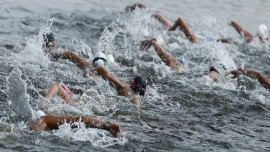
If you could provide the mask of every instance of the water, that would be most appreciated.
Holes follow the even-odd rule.
[[[251,33],[255,35],[258,24],[264,23],[270,28],[269,12],[270,2],[261,0],[257,1],[197,1],[193,0],[164,2],[159,0],[153,2],[143,1],[150,9],[143,11],[136,11],[127,15],[123,11],[125,6],[134,2],[121,0],[116,2],[111,0],[102,1],[88,0],[43,1],[13,0],[1,0],[0,51],[1,66],[0,87],[1,116],[0,123],[0,151],[7,151],[269,151],[270,131],[270,106],[269,91],[261,86],[257,81],[244,77],[219,84],[213,83],[205,76],[212,61],[218,59],[230,65],[231,70],[238,67],[255,70],[270,77],[269,68],[269,45],[261,45],[258,40],[246,45],[236,31],[228,25],[228,21],[235,20]],[[146,78],[148,85],[143,107],[137,108],[126,99],[118,96],[115,90],[107,82],[87,77],[84,72],[71,62],[63,60],[52,62],[48,57],[43,55],[40,45],[42,38],[40,33],[45,30],[51,30],[55,35],[58,51],[71,51],[91,62],[94,53],[98,50],[114,56],[116,64],[110,64],[109,68],[112,73],[121,80],[130,83],[132,77],[136,72]],[[42,109],[48,114],[63,115],[88,115],[100,119],[120,123],[126,137],[115,140],[107,131],[85,128],[81,123],[80,128],[72,130],[69,125],[63,125],[59,130],[46,132],[32,132],[27,130],[24,122],[10,120],[10,100],[25,101],[7,96],[13,92],[8,89],[8,82],[19,85],[25,82],[26,92],[19,86],[17,91],[21,90],[24,100],[28,100],[33,110]],[[156,54],[152,47],[148,52],[139,51],[139,43],[145,36],[154,36],[167,47],[168,52],[177,57],[184,55],[189,61],[189,69],[183,74],[179,75],[165,65]],[[159,11],[173,23],[178,17],[182,17],[201,42],[198,44],[191,44],[180,31],[172,32],[166,32],[159,23],[150,17],[153,11]],[[63,104],[63,100],[59,98],[47,100],[43,97],[54,82],[65,83],[73,92],[77,100],[73,107]],[[225,44],[206,42],[207,37],[230,39],[238,46],[234,47]],[[10,75],[17,66],[22,75],[20,79],[13,80]],[[28,47],[21,47],[22,42],[28,42]],[[16,72],[14,77],[18,78],[20,72]]]

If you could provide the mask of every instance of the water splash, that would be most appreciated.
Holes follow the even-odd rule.
[[[29,104],[29,96],[26,92],[26,84],[21,78],[22,74],[21,70],[17,67],[15,67],[7,79],[7,91],[8,101],[10,108],[10,117],[13,118],[18,121],[26,121],[31,119],[34,118],[33,111]]]

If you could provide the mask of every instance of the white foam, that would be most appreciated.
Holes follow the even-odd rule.
[[[7,93],[10,109],[10,116],[16,119],[17,120],[21,120],[26,121],[33,118],[33,109],[30,107],[29,102],[29,96],[26,92],[26,84],[21,78],[22,73],[18,67],[15,67],[11,73],[10,74],[7,80]]]

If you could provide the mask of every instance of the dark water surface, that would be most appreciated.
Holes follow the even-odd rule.
[[[261,0],[256,2],[236,1],[182,1],[174,0],[169,2],[157,1],[153,2],[145,1],[149,9],[142,11],[137,10],[133,13],[125,14],[123,9],[133,1],[113,1],[81,0],[77,1],[67,0],[52,1],[2,0],[0,4],[1,13],[0,38],[0,96],[1,108],[0,131],[0,151],[270,151],[270,106],[269,91],[261,86],[259,82],[243,76],[236,80],[229,80],[224,83],[215,84],[206,77],[210,63],[218,59],[224,61],[233,69],[239,67],[258,71],[269,77],[270,54],[269,45],[255,41],[250,44],[245,44],[242,39],[233,28],[228,25],[228,21],[235,20],[254,35],[257,27],[261,22],[270,27],[269,12],[270,2]],[[81,127],[73,130],[67,125],[63,125],[59,130],[46,132],[32,132],[27,130],[25,122],[9,120],[9,102],[19,102],[9,100],[7,80],[14,67],[18,67],[22,73],[21,79],[27,84],[26,92],[23,97],[29,96],[29,102],[33,109],[41,109],[48,114],[63,115],[88,115],[100,119],[120,123],[126,137],[115,139],[106,131]],[[115,90],[107,82],[87,77],[84,72],[71,62],[64,60],[53,62],[42,53],[41,46],[42,37],[40,33],[50,29],[55,35],[58,51],[71,51],[91,62],[94,53],[98,50],[114,56],[116,63],[109,65],[109,69],[115,76],[129,84],[135,73],[139,74],[146,78],[148,84],[146,96],[142,98],[144,105],[140,108],[134,106],[129,100],[118,96]],[[178,74],[166,66],[160,59],[152,48],[148,52],[139,50],[139,45],[144,36],[154,36],[166,46],[169,53],[177,57],[184,55],[189,61],[189,68],[184,74]],[[177,17],[182,17],[199,39],[199,44],[191,44],[185,37],[181,31],[171,32],[165,31],[159,23],[151,17],[152,12],[158,10],[163,14],[173,23]],[[67,85],[73,92],[77,98],[75,106],[67,106],[59,97],[50,101],[43,98],[51,85],[56,82],[61,82]],[[206,37],[219,38],[229,38],[235,43],[235,47],[225,44],[208,42]],[[22,42],[28,42],[28,47],[21,47]]]

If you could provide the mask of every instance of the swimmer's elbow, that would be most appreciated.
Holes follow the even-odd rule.
[[[138,97],[136,97],[132,99],[132,101],[136,106],[141,107],[142,105],[142,103]]]

